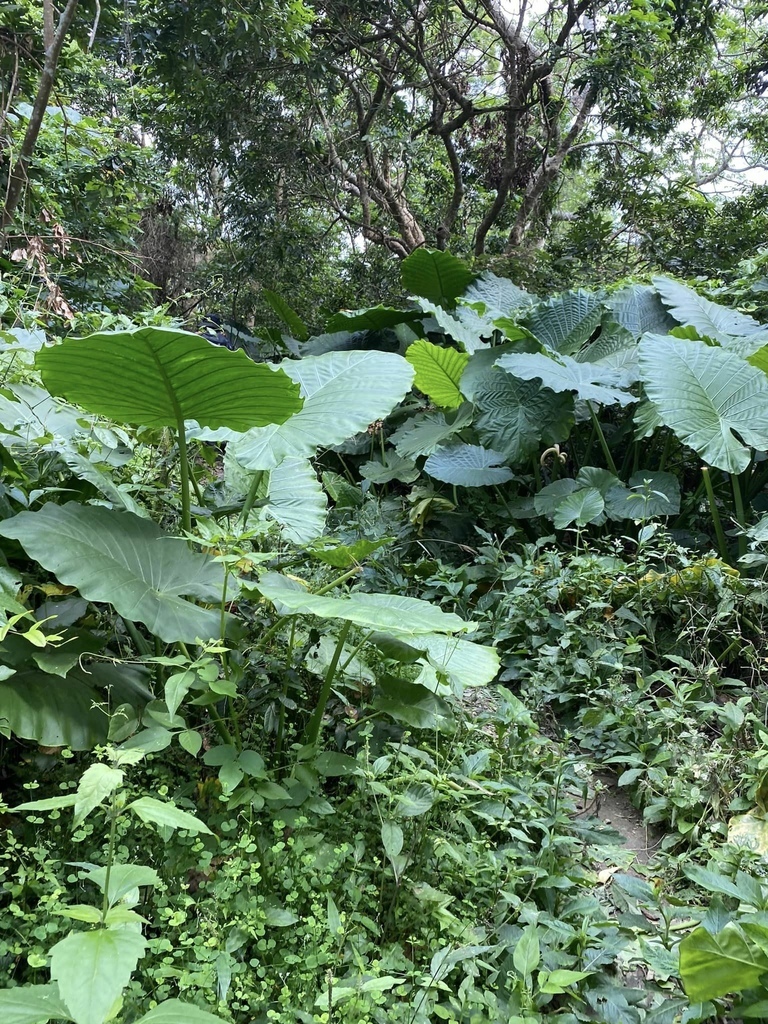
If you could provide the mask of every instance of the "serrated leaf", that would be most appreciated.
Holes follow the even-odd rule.
[[[475,445],[461,444],[438,449],[428,458],[424,466],[424,472],[436,479],[458,486],[475,487],[506,482],[514,477],[513,471],[503,465],[506,456],[501,452]]]
[[[37,353],[36,364],[50,393],[78,404],[89,411],[121,422],[152,427],[174,427],[187,418],[209,428],[228,427],[235,430],[247,430],[255,425],[281,423],[303,406],[296,385],[283,373],[253,362],[241,351],[230,351],[210,344],[197,334],[161,327],[144,327],[129,331],[95,334],[83,339],[67,338],[60,344]]]
[[[0,1020],[5,1024],[44,1024],[51,1019],[68,1021],[72,1019],[60,995],[57,984],[29,986],[0,990]]]
[[[680,340],[668,336],[646,335],[640,343],[640,369],[646,393],[658,411],[663,423],[710,465],[731,473],[741,473],[750,462],[749,446],[763,450],[768,448],[768,380],[763,373],[732,352],[700,343]]]
[[[101,763],[97,763],[88,767],[81,777],[77,789],[74,810],[73,826],[77,826],[116,789],[122,784],[124,776],[122,771]]]
[[[221,1018],[199,1008],[192,1004],[173,999],[164,1001],[137,1020],[134,1024],[221,1024]]]
[[[151,521],[124,512],[70,502],[62,506],[49,502],[38,512],[22,512],[0,524],[0,535],[18,540],[30,556],[55,575],[61,582],[78,588],[82,596],[90,601],[111,603],[120,615],[131,621],[144,623],[151,632],[167,642],[205,640],[220,637],[220,612],[199,607],[181,596],[186,595],[213,602],[220,601],[224,578],[224,568],[212,559],[192,551],[183,539],[170,537]]]
[[[133,810],[142,821],[174,829],[178,828],[195,833],[213,834],[206,824],[195,816],[178,808],[172,803],[160,801],[150,797],[142,797],[127,805],[126,810]]]
[[[469,354],[450,348],[435,345],[425,340],[419,340],[410,345],[406,353],[406,359],[415,368],[414,386],[424,394],[437,406],[450,409],[458,408],[464,400],[460,388],[461,377],[469,359]]]
[[[153,886],[159,884],[160,878],[156,871],[147,865],[121,864],[113,864],[109,873],[109,885],[107,895],[109,904],[113,905],[133,890],[140,887]],[[103,893],[107,879],[107,870],[104,866],[88,871],[86,877],[95,883]]]
[[[51,977],[58,985],[61,996],[76,1024],[103,1024],[116,1001],[129,981],[139,959],[143,956],[147,944],[141,932],[129,926],[71,933],[51,948]]]
[[[415,784],[407,788],[405,792],[396,796],[396,807],[398,815],[404,817],[419,817],[428,812],[434,804],[435,798],[433,790],[425,784]]]

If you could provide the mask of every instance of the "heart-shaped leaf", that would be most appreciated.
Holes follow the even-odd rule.
[[[35,361],[48,391],[93,412],[121,422],[152,427],[177,426],[187,419],[212,428],[227,427],[241,431],[257,426],[282,422],[303,407],[296,385],[280,371],[252,361],[243,353],[214,346],[198,335],[170,328],[145,327],[123,332],[99,333],[83,339],[68,338],[59,345],[39,351]]]
[[[90,601],[111,603],[123,618],[144,623],[151,632],[167,642],[218,638],[220,631],[220,611],[197,607],[181,595],[189,595],[212,603],[220,601],[224,577],[223,567],[210,558],[192,551],[183,540],[167,536],[154,522],[127,513],[96,506],[84,506],[73,502],[60,506],[48,502],[39,512],[23,512],[0,524],[0,535],[18,540],[32,558],[57,576],[60,582],[77,587],[83,597]]]

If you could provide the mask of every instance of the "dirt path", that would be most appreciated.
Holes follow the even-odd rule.
[[[643,864],[647,863],[659,847],[661,836],[655,829],[649,828],[643,820],[642,815],[631,803],[629,799],[616,785],[616,778],[609,773],[597,772],[594,777],[603,787],[596,799],[595,816],[613,828],[624,837],[625,843],[622,849],[632,852],[639,863]]]

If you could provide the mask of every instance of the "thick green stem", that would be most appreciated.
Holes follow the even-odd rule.
[[[187,442],[184,421],[180,419],[177,426],[177,444],[179,453],[182,523],[182,530],[188,534],[192,531],[190,496],[190,479]]]
[[[258,491],[264,475],[264,471],[258,471],[252,474],[252,480],[241,512],[240,523],[244,527],[257,499]]]
[[[347,636],[351,627],[351,622],[345,622],[341,628],[334,653],[328,668],[315,710],[309,723],[305,735],[305,744],[311,746],[316,746],[320,734],[324,712],[331,690],[340,658],[342,654]]]
[[[708,498],[712,520],[714,526],[720,553],[722,558],[727,561],[729,559],[727,543],[716,502],[714,491],[710,477],[708,467],[702,466],[702,475]]]
[[[738,547],[740,557],[746,554],[747,550],[746,522],[744,506],[741,487],[739,479],[736,475],[731,474],[731,480],[737,521],[741,529],[738,539]]]
[[[661,458],[659,465],[659,470],[660,472],[665,470],[668,459],[671,452],[671,448],[674,435],[671,430],[668,429]]]
[[[593,425],[605,457],[607,465],[610,470],[614,475],[618,476],[617,469],[609,448],[603,431],[591,402],[587,401],[587,406],[589,410]]]
[[[286,650],[286,673],[284,677],[281,695],[283,699],[280,702],[280,706],[278,724],[275,746],[275,755],[280,755],[282,751],[285,727],[285,716],[286,708],[285,701],[288,691],[288,673],[290,669],[293,656],[293,650],[295,642],[296,621],[296,617],[294,617],[291,624],[291,630],[289,643]]]
[[[132,640],[139,653],[144,656],[151,656],[152,650],[148,642],[140,633],[134,623],[127,619],[123,618],[123,623],[127,632]]]

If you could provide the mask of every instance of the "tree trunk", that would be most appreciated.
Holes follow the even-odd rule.
[[[78,0],[69,0],[59,19],[58,25],[45,51],[45,59],[38,89],[25,135],[18,156],[9,176],[5,202],[0,219],[0,229],[3,233],[12,220],[21,198],[29,167],[42,124],[43,118],[48,105],[63,44],[74,17]],[[45,34],[49,36],[53,13],[52,0],[44,0]]]

